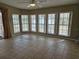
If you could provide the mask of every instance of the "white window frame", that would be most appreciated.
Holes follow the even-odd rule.
[[[18,14],[12,14],[13,24],[14,33],[19,33],[20,31],[20,27],[19,16]],[[17,23],[15,17],[16,15],[18,19],[17,18]],[[17,31],[17,29],[18,29],[18,30]]]
[[[55,25],[56,20],[56,14],[54,13],[50,13],[48,14],[48,18],[47,22],[48,20],[47,25],[48,28],[47,29],[47,34],[55,34],[55,29],[56,23]],[[50,19],[51,23],[49,25],[49,15],[53,16],[54,14],[55,17],[54,18],[50,17]],[[53,30],[48,27],[53,25],[53,29],[54,28],[52,33],[51,31]],[[54,23],[51,22],[54,21]],[[53,19],[55,20],[52,20]],[[49,31],[50,31],[50,32],[49,33]]]
[[[4,31],[3,22],[2,19],[3,21],[2,16],[2,12],[0,10],[0,37],[3,38],[4,38]]]
[[[59,31],[58,31],[58,35],[65,36],[67,37],[70,36],[70,33],[71,33],[71,23],[72,23],[72,19],[71,19],[72,18],[72,12],[61,12],[59,13],[59,23],[60,23],[60,15],[61,13],[69,13],[69,22],[68,25],[59,24],[59,26],[62,25],[62,26],[69,26],[67,27],[68,29],[67,35],[64,34],[60,34],[59,31],[61,30],[59,29]],[[63,31],[65,30],[63,29]],[[60,28],[60,27],[59,28]]]
[[[38,17],[38,32],[42,33],[46,33],[46,14],[39,14]],[[40,22],[39,16],[40,16],[43,15],[44,17],[44,23],[42,23],[42,19],[40,24],[39,20]],[[39,30],[41,26],[43,27],[41,32],[40,30]]]
[[[29,19],[28,15],[21,15],[21,20],[22,32],[28,32],[29,30]],[[24,22],[23,20],[27,20],[27,23],[26,21]],[[24,19],[23,18],[24,16]]]
[[[36,23],[37,23],[36,19],[36,15],[34,14],[32,15],[30,15],[31,23],[31,30],[32,32],[36,32]],[[34,17],[33,18],[33,16],[34,16]]]

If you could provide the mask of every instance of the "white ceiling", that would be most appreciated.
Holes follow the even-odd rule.
[[[39,8],[48,7],[61,5],[71,4],[78,3],[79,1],[79,0],[35,0],[38,1],[42,1],[40,4],[41,7]],[[0,0],[1,3],[7,4],[11,6],[16,7],[22,9],[28,9],[27,6],[29,3],[17,3],[19,2],[30,1],[28,0]]]

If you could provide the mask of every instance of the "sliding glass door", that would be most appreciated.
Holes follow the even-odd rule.
[[[3,24],[2,17],[2,13],[0,11],[0,38],[3,38],[4,36],[4,31]]]
[[[55,33],[54,29],[55,31],[55,14],[48,14],[48,23],[47,27],[48,25],[47,31],[48,29],[48,34],[54,34]]]
[[[45,27],[45,15],[44,14],[40,14],[39,16],[38,14],[38,32],[43,33],[47,32],[44,30],[46,30]]]
[[[19,19],[19,15],[15,14],[12,15],[13,21],[13,23],[14,33],[16,33],[20,32],[20,26]]]
[[[36,32],[36,15],[31,15],[31,30],[32,32]]]
[[[70,25],[70,13],[60,13],[59,24],[59,35],[68,36],[70,35],[70,30],[69,32],[70,28],[69,29]]]
[[[29,31],[29,26],[28,15],[21,15],[21,17],[22,29],[23,32],[28,31]]]

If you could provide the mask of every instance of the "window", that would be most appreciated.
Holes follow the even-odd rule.
[[[20,28],[19,19],[19,15],[15,14],[12,15],[13,21],[14,33],[16,33],[20,32]]]
[[[31,31],[36,32],[36,15],[31,15]]]
[[[4,31],[3,26],[2,17],[2,13],[0,11],[0,37],[4,37]]]
[[[45,32],[45,15],[41,14],[43,15],[39,15],[38,18],[38,31],[41,32]]]
[[[29,31],[29,24],[28,19],[28,15],[21,15],[22,27],[22,31]]]
[[[48,14],[48,34],[54,34],[54,30],[55,24],[55,14]]]
[[[59,26],[59,35],[68,36],[69,36],[69,31],[70,33],[69,29],[69,25],[70,17],[70,13],[60,13]]]

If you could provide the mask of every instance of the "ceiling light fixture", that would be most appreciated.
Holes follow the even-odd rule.
[[[35,9],[41,7],[41,3],[45,1],[40,0],[42,1],[34,0],[28,0],[30,1],[18,2],[21,3],[28,3],[27,7],[30,9],[33,9],[31,8]]]
[[[30,6],[34,6],[33,7],[37,4],[30,4]]]
[[[35,7],[37,5],[33,3],[31,4],[30,4],[26,7]]]

